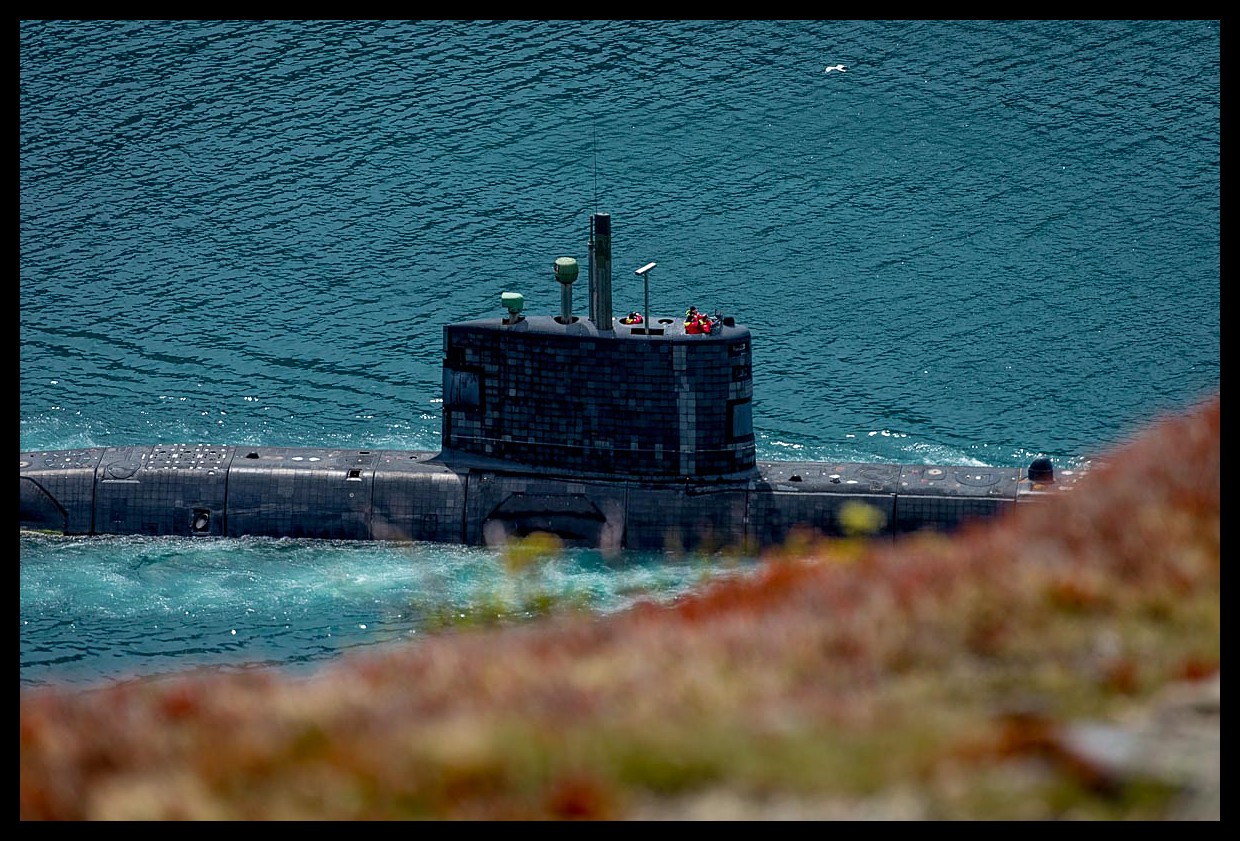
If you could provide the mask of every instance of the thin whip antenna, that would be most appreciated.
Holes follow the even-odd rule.
[[[597,214],[597,191],[598,187],[597,182],[597,130],[596,125],[592,125],[593,137],[594,175],[594,210]]]

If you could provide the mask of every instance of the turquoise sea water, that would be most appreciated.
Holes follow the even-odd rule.
[[[590,213],[612,213],[615,310],[642,308],[643,287],[632,270],[654,259],[650,306],[656,316],[697,306],[731,315],[754,331],[754,422],[760,458],[1020,465],[1043,453],[1065,467],[1099,453],[1220,388],[1220,21],[56,21],[20,22],[20,450],[169,442],[438,449],[442,324],[501,314],[500,293],[521,291],[529,313],[559,312],[555,257],[585,258]],[[461,547],[226,541],[212,544],[21,537],[21,685],[107,680],[202,665],[309,665],[349,648],[412,637],[449,606],[468,612],[513,585],[493,552]],[[606,559],[580,552],[543,571],[539,587],[606,612],[642,593],[671,597],[711,576],[710,562],[666,557]]]

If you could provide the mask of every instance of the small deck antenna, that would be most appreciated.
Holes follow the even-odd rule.
[[[593,140],[593,155],[594,177],[594,210],[597,214],[597,191],[598,187],[597,182],[597,129],[596,125],[592,124]]]
[[[651,334],[650,327],[651,316],[649,302],[649,272],[657,266],[657,262],[650,262],[635,270],[636,275],[643,278],[645,293],[645,306],[643,332],[648,338]]]

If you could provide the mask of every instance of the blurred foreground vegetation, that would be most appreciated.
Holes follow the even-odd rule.
[[[914,535],[896,542],[803,538],[771,554],[752,574],[718,582],[670,606],[649,604],[601,619],[567,605],[536,602],[537,620],[514,624],[447,624],[428,640],[380,653],[348,656],[305,679],[266,673],[201,673],[80,690],[22,690],[20,705],[19,813],[23,819],[604,819],[647,818],[1176,819],[1184,785],[1174,777],[1085,746],[1091,733],[1133,753],[1115,728],[1146,710],[1169,687],[1218,675],[1221,660],[1220,407],[1218,397],[1158,424],[1096,466],[1077,489],[948,536]],[[504,557],[516,576],[547,548],[525,545]]]

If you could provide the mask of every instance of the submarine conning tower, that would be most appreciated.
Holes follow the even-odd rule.
[[[571,289],[577,270],[575,258],[558,258],[554,264],[555,279],[561,286],[560,316],[522,315],[523,297],[507,291],[501,297],[509,315],[445,325],[443,339],[442,461],[495,469],[534,469],[542,473],[662,481],[685,479],[745,479],[757,473],[752,422],[751,332],[726,317],[708,334],[687,333],[682,317],[655,317],[646,311],[643,324],[627,324],[612,317],[610,214],[597,213],[590,219],[589,318],[572,316]],[[651,263],[638,272],[647,285]]]

